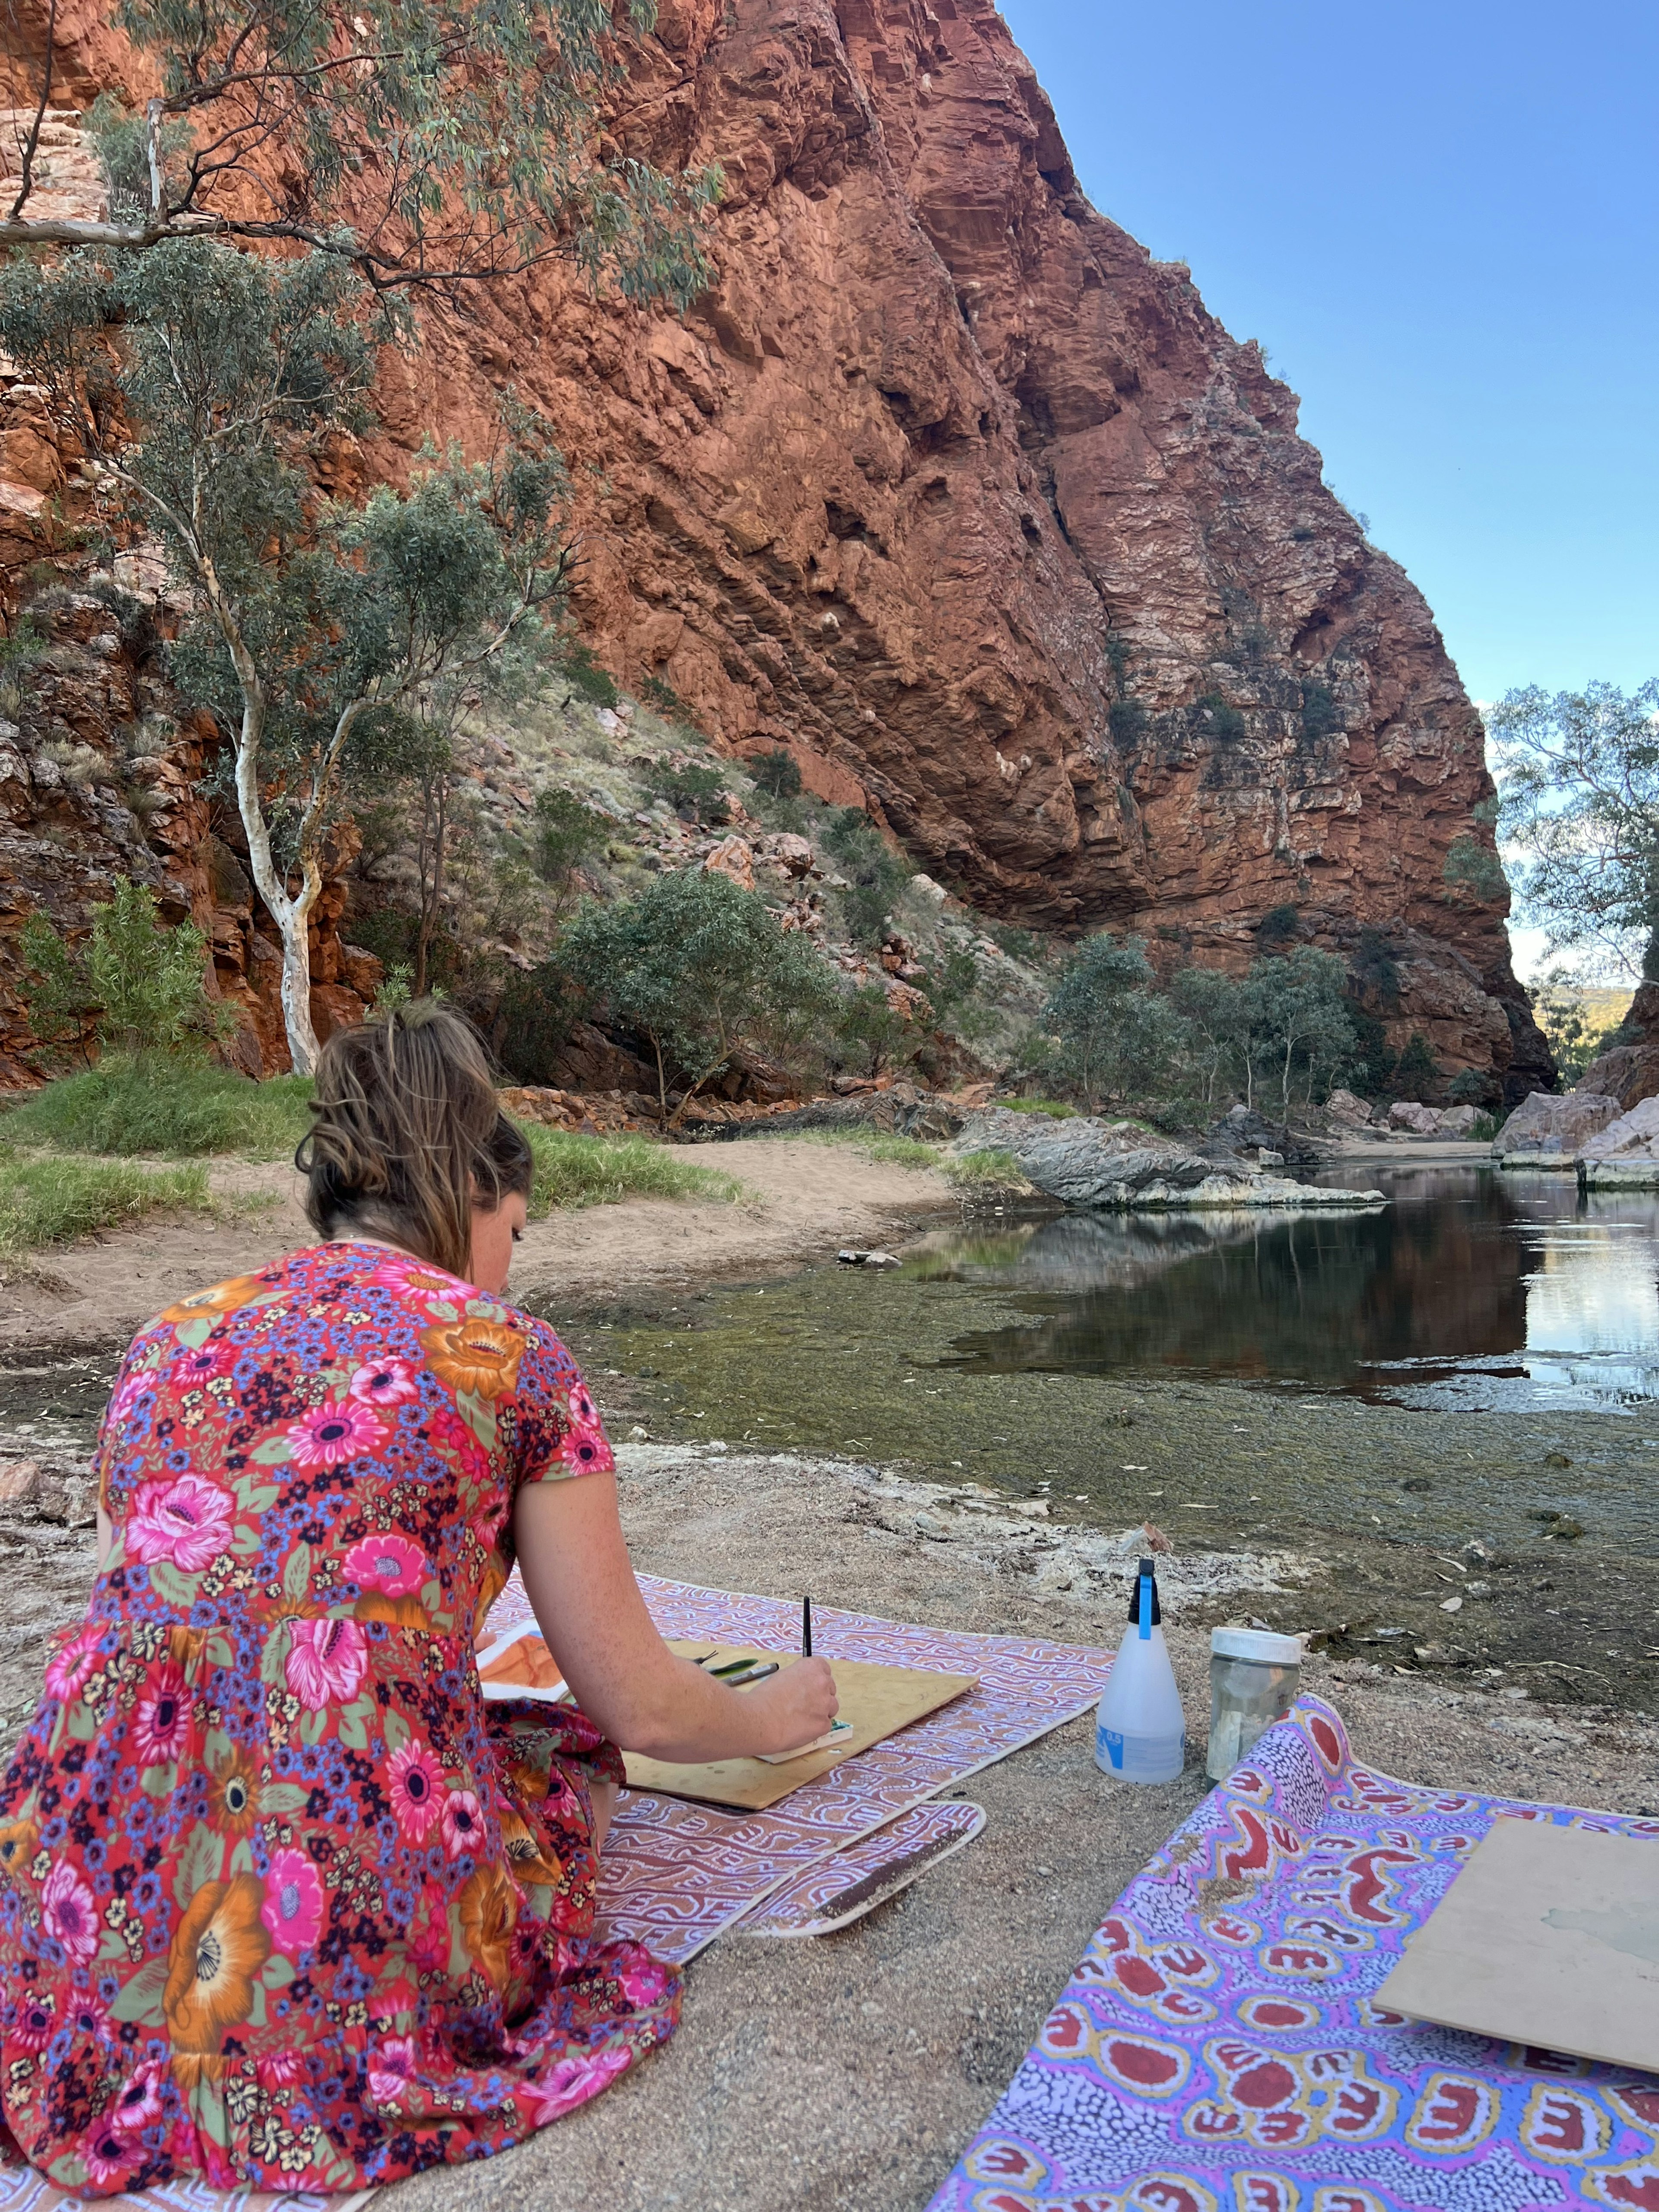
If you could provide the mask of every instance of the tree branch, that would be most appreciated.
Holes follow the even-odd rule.
[[[22,151],[20,188],[9,212],[9,221],[18,219],[33,188],[33,169],[41,130],[48,109],[55,63],[55,31],[57,0],[51,0],[46,33],[46,52],[41,95]]]

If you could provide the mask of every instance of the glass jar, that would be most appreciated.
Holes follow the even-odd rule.
[[[1213,1629],[1211,1639],[1212,1711],[1206,1771],[1215,1781],[1225,1780],[1264,1731],[1287,1713],[1297,1692],[1303,1645],[1300,1637],[1239,1627]]]

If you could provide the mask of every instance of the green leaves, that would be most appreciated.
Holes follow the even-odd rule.
[[[614,1018],[648,1037],[696,1084],[715,1073],[743,1042],[758,1043],[833,1001],[834,981],[822,957],[781,932],[763,899],[718,873],[690,870],[660,877],[637,897],[605,906],[587,905],[577,915],[564,941],[564,957]]]
[[[1499,781],[1501,836],[1523,856],[1516,884],[1525,915],[1548,931],[1551,950],[1591,950],[1611,955],[1628,973],[1652,975],[1659,968],[1659,680],[1656,677],[1627,696],[1610,683],[1591,683],[1583,693],[1550,696],[1536,687],[1510,692],[1486,717]],[[1455,888],[1467,878],[1460,840],[1448,854],[1448,882]]]

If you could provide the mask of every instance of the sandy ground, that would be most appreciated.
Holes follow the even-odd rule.
[[[514,1265],[514,1291],[527,1298],[599,1298],[732,1273],[792,1268],[844,1244],[870,1246],[901,1233],[918,1218],[956,1206],[951,1188],[938,1173],[875,1163],[854,1146],[758,1137],[707,1148],[707,1164],[737,1177],[749,1194],[732,1203],[635,1199],[575,1212],[556,1213],[531,1225]],[[0,1283],[0,1355],[98,1347],[125,1340],[150,1316],[186,1293],[249,1270],[313,1237],[299,1205],[299,1180],[286,1164],[218,1164],[210,1176],[210,1189],[229,1203],[219,1219],[185,1216],[49,1255],[38,1268]]]
[[[690,1966],[679,2037],[597,2103],[501,2159],[424,2176],[389,2194],[399,2212],[920,2212],[1003,2087],[1115,1893],[1207,1789],[1198,1748],[1179,1784],[1133,1791],[1097,1773],[1086,1720],[1025,1749],[965,1786],[990,1815],[982,1836],[854,1927],[830,1938],[781,1942],[726,1937]],[[637,1443],[621,1450],[624,1517],[638,1567],[720,1587],[824,1601],[921,1622],[1114,1645],[1121,1632],[1121,1600],[1095,1587],[1049,1592],[988,1561],[949,1498],[899,1480],[873,1511],[884,1471],[851,1462]],[[792,1268],[843,1243],[877,1243],[951,1199],[942,1180],[821,1146],[763,1139],[721,1146],[716,1158],[755,1194],[735,1206],[635,1201],[538,1224],[527,1241],[514,1286],[524,1295],[598,1298],[724,1273]],[[1361,1758],[1409,1780],[1630,1811],[1650,1803],[1659,1765],[1659,1729],[1598,1708],[1553,1706],[1514,1692],[1445,1689],[1315,1656],[1303,1678],[1344,1714]],[[278,1170],[237,1170],[221,1182],[276,1194],[270,1211],[213,1226],[181,1221],[54,1258],[52,1288],[12,1284],[0,1296],[0,1347],[14,1359],[109,1343],[179,1292],[251,1266],[301,1239],[304,1224]],[[33,1710],[48,1629],[79,1612],[92,1574],[90,1533],[6,1517],[0,1515],[0,1736],[9,1741]],[[1172,1595],[1191,1580],[1194,1625],[1182,1626],[1178,1594],[1165,1616],[1195,1747],[1207,1728],[1207,1641],[1196,1617],[1212,1615],[1217,1559],[1168,1575]],[[1439,1163],[1445,1147],[1386,1146],[1386,1157]]]
[[[855,1926],[832,1937],[780,1942],[725,1937],[690,1967],[680,2035],[599,2101],[501,2159],[422,2176],[389,2194],[388,2211],[605,2212],[920,2212],[1003,2087],[1113,1897],[1207,1788],[1197,1749],[1179,1784],[1138,1791],[1111,1784],[1094,1768],[1087,1721],[1060,1729],[965,1785],[990,1816],[981,1837]],[[969,1547],[871,1520],[868,1468],[836,1461],[740,1455],[705,1447],[623,1445],[621,1454],[624,1517],[638,1567],[720,1587],[793,1597],[805,1587],[850,1607],[957,1628],[1040,1632],[1063,1641],[1116,1643],[1121,1607],[1097,1595],[1039,1595],[981,1565]],[[1645,1802],[1659,1759],[1659,1730],[1606,1714],[1388,1682],[1314,1657],[1304,1679],[1343,1712],[1361,1756],[1385,1771],[1422,1783],[1633,1810]],[[76,1609],[91,1573],[89,1538],[17,1523],[0,1526],[9,1568],[0,1585],[0,1647],[10,1650],[3,1721],[9,1736],[33,1707],[46,1626]],[[1195,1747],[1207,1725],[1206,1640],[1170,1607],[1167,1625]]]

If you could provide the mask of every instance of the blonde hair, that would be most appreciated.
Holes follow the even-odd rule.
[[[310,1109],[313,1124],[296,1151],[295,1165],[308,1179],[304,1211],[323,1238],[351,1232],[388,1239],[464,1279],[467,1276],[472,1212],[529,1192],[534,1163],[527,1142],[500,1109],[487,1052],[475,1029],[459,1012],[430,1000],[422,1000],[331,1036],[319,1054]]]

